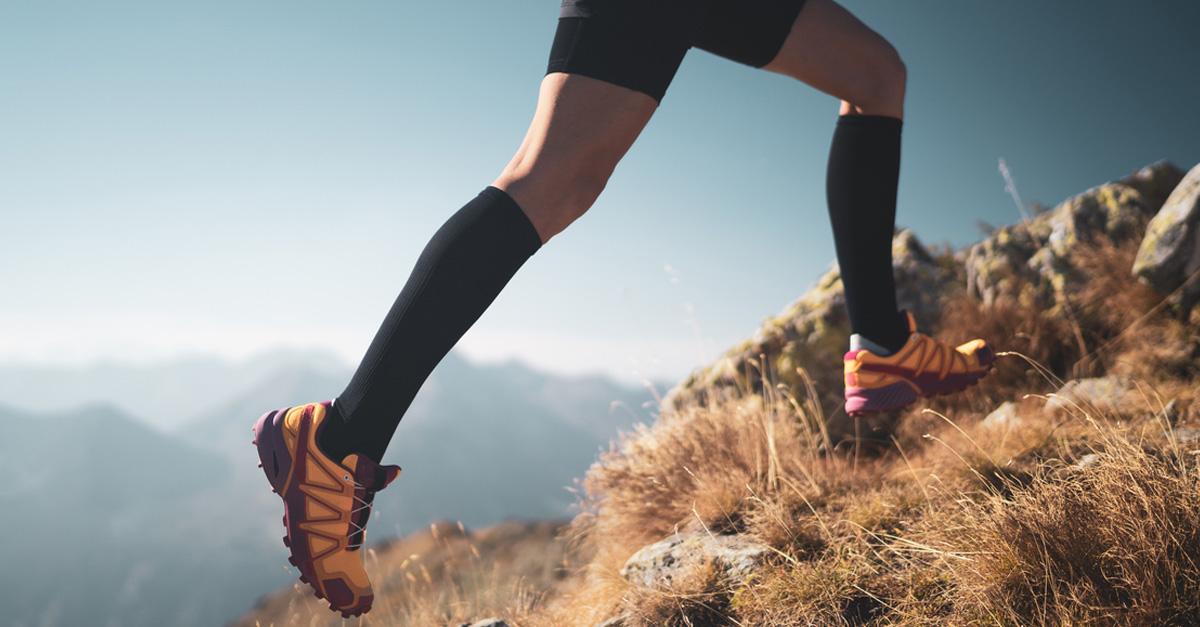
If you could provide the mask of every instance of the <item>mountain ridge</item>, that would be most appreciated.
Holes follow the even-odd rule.
[[[37,411],[1,404],[0,468],[10,479],[0,491],[0,527],[12,533],[0,542],[0,563],[30,563],[20,581],[0,587],[0,604],[18,624],[85,624],[94,619],[128,625],[206,625],[233,619],[259,596],[290,579],[279,520],[280,506],[256,466],[249,430],[257,415],[272,408],[332,397],[343,386],[350,369],[324,367],[302,360],[256,366],[259,376],[245,380],[227,373],[208,382],[236,381],[236,385],[193,390],[171,402],[180,407],[199,397],[206,402],[181,418],[161,422],[132,415],[119,401],[136,391],[137,378],[123,373],[124,387],[107,391],[111,399],[86,401],[70,408]],[[378,504],[369,543],[381,546],[393,535],[420,529],[433,520],[455,518],[480,527],[528,511],[539,517],[563,517],[576,499],[567,489],[611,436],[633,422],[629,415],[609,413],[612,400],[638,407],[651,396],[633,388],[577,382],[526,368],[516,369],[476,366],[452,353],[419,394],[390,453],[410,469]],[[67,390],[67,380],[59,399],[79,399],[100,388],[91,383],[82,390]],[[471,401],[446,378],[471,385],[466,396],[487,395],[486,402]],[[562,388],[557,408],[545,407],[542,398]],[[513,459],[541,458],[537,472]],[[140,382],[150,388],[165,378],[161,376]],[[456,439],[474,443],[455,447]]]

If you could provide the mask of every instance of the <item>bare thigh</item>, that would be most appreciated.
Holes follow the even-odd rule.
[[[543,242],[564,229],[595,202],[621,159],[633,144],[657,108],[657,102],[645,94],[581,75],[555,72],[547,74],[542,82],[534,116],[522,143],[510,162],[492,184],[508,193],[522,208],[537,230]]]
[[[780,52],[764,69],[796,78],[817,89],[841,99],[841,113],[884,115],[902,118],[906,75],[905,67],[896,50],[888,41],[833,0],[808,0],[798,16]]]

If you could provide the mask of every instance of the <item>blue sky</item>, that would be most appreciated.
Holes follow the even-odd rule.
[[[198,2],[7,0],[0,4],[0,284],[0,361],[73,362],[106,359],[138,361],[197,351],[237,356],[280,345],[333,349],[349,363],[360,355],[427,239],[443,220],[494,178],[521,139],[533,109],[557,15],[557,0],[435,2],[270,0]],[[739,340],[805,290],[834,257],[824,205],[824,164],[838,102],[796,82],[692,51],[656,116],[591,212],[537,254],[460,346],[479,360],[517,357],[539,366],[569,372],[603,371],[625,379],[680,376]],[[1006,159],[1027,202],[1050,203],[1164,157],[1188,168],[1200,160],[1200,49],[1193,39],[1200,8],[1195,2],[846,1],[845,5],[899,48],[910,74],[899,219],[930,243],[966,244],[977,238],[976,222],[1009,223],[1018,216],[997,172],[997,159]]]

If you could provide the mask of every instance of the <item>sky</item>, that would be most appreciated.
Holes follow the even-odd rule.
[[[500,172],[525,134],[556,23],[558,0],[424,2],[299,0],[110,1],[0,0],[0,362],[153,361],[182,354],[209,353],[237,358],[274,347],[319,348],[356,362],[432,232]],[[825,159],[839,103],[801,83],[692,50],[654,118],[591,211],[536,254],[458,347],[469,357],[487,361],[514,358],[561,373],[604,373],[626,380],[680,377],[746,337],[810,286],[834,258],[824,200]],[[979,239],[978,220],[1000,225],[1020,218],[996,168],[1004,158],[1026,203],[1050,204],[1164,157],[1187,169],[1200,161],[1200,48],[1193,35],[1199,2],[847,0],[844,5],[897,46],[910,71],[898,220],[927,243],[963,246]]]

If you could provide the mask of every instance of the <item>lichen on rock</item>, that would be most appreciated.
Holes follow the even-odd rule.
[[[1178,212],[1187,213],[1186,239],[1200,240],[1200,166],[1187,175],[1169,162],[1159,161],[1119,180],[1093,187],[1022,223],[998,228],[983,240],[960,251],[931,254],[909,230],[900,231],[893,240],[894,269],[899,306],[915,312],[923,332],[937,333],[942,305],[950,295],[962,292],[986,306],[1006,304],[1027,310],[1036,310],[1051,318],[1067,315],[1074,296],[1089,283],[1080,254],[1105,241],[1115,245],[1142,240],[1147,224],[1164,223]],[[806,372],[827,415],[835,414],[842,390],[840,360],[850,333],[840,275],[835,265],[809,290],[778,315],[765,321],[752,337],[729,350],[714,363],[695,371],[665,396],[664,409],[669,410],[762,392],[763,375],[797,399],[806,398]],[[1200,268],[1200,243],[1186,246],[1187,255],[1155,248],[1155,257],[1171,260],[1168,268],[1147,269],[1161,286],[1178,286],[1186,269]],[[1195,280],[1195,294],[1200,299],[1200,279]],[[1184,226],[1160,227],[1173,233]]]
[[[666,396],[664,406],[677,409],[693,404],[704,404],[723,398],[762,392],[761,364],[767,368],[771,381],[783,385],[796,399],[805,396],[805,382],[799,371],[803,370],[825,395],[824,401],[832,406],[841,390],[840,356],[846,350],[850,329],[844,306],[844,293],[839,271],[835,264],[815,285],[778,315],[765,321],[750,339],[732,348],[714,363],[696,371]],[[932,255],[910,230],[902,230],[893,238],[893,263],[899,306],[914,312],[923,325],[935,326],[940,314],[940,297],[962,284],[961,266],[948,255]]]
[[[632,583],[645,587],[669,587],[673,582],[699,568],[710,565],[727,581],[734,583],[752,573],[769,549],[740,535],[714,535],[703,532],[687,532],[675,534],[661,541],[645,546],[629,558],[620,572],[621,576]]]
[[[1200,297],[1200,278],[1195,277],[1200,271],[1200,165],[1196,165],[1182,180],[1147,227],[1133,267],[1134,275],[1165,296],[1183,288],[1176,296],[1176,302],[1189,310]]]

